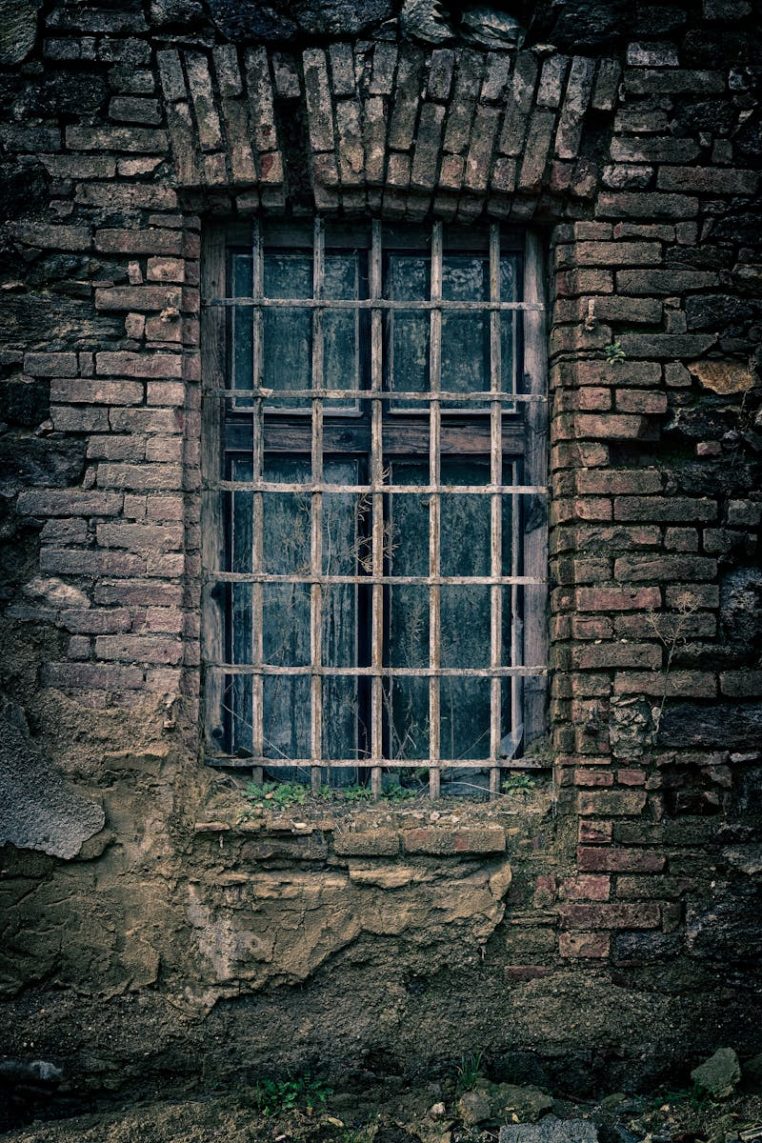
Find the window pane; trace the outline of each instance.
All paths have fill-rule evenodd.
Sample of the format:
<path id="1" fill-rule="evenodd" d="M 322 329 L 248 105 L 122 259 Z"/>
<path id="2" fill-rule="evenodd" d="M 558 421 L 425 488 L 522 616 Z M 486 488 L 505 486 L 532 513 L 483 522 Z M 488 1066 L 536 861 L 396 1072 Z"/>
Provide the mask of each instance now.
<path id="1" fill-rule="evenodd" d="M 326 387 L 338 389 L 357 389 L 362 387 L 360 357 L 360 311 L 347 310 L 333 311 L 329 309 L 323 312 L 324 383 Z M 327 251 L 325 255 L 325 271 L 324 294 L 326 299 L 352 300 L 360 298 L 360 257 L 356 251 L 336 253 Z M 345 404 L 339 401 L 328 400 L 325 404 L 326 411 L 341 408 L 357 408 L 356 401 L 351 401 Z"/>
<path id="2" fill-rule="evenodd" d="M 441 717 L 440 745 L 442 758 L 447 760 L 468 759 L 487 759 L 489 755 L 490 733 L 490 684 L 488 679 L 470 678 L 461 679 L 446 677 L 441 680 L 440 701 Z"/>
<path id="3" fill-rule="evenodd" d="M 253 384 L 253 310 L 251 306 L 231 307 L 228 314 L 231 363 L 227 387 L 237 389 L 251 389 Z M 232 295 L 235 298 L 241 297 L 250 299 L 252 295 L 252 259 L 250 255 L 233 254 L 231 259 Z M 246 404 L 247 398 L 238 398 L 238 404 Z"/>
<path id="4" fill-rule="evenodd" d="M 263 318 L 263 385 L 277 392 L 310 388 L 312 344 L 312 313 L 308 308 L 290 307 L 286 308 L 265 308 Z M 312 253 L 285 252 L 272 250 L 264 254 L 264 295 L 272 299 L 296 299 L 312 297 Z M 277 408 L 293 407 L 305 403 L 299 399 L 278 400 Z"/>
<path id="5" fill-rule="evenodd" d="M 501 361 L 502 389 L 507 392 L 516 391 L 516 364 L 518 315 L 518 311 L 501 311 Z M 512 256 L 502 256 L 500 263 L 501 276 L 500 289 L 500 301 L 515 301 L 519 300 L 518 279 L 518 260 Z"/>
<path id="6" fill-rule="evenodd" d="M 427 311 L 412 311 L 408 312 L 390 311 L 387 315 L 385 365 L 387 387 L 392 390 L 417 392 L 426 390 L 428 382 L 429 340 L 430 319 Z M 391 300 L 427 300 L 430 295 L 430 268 L 428 256 L 392 253 L 385 260 L 384 296 Z M 393 407 L 411 409 L 410 403 Z"/>
<path id="7" fill-rule="evenodd" d="M 490 373 L 489 356 L 489 315 L 482 313 L 444 312 L 442 320 L 442 362 L 441 387 L 446 390 L 461 392 L 472 392 L 488 389 Z M 445 300 L 458 301 L 483 301 L 489 298 L 489 261 L 480 256 L 446 254 L 443 259 L 442 295 Z M 464 408 L 456 403 L 450 403 L 447 407 Z"/>

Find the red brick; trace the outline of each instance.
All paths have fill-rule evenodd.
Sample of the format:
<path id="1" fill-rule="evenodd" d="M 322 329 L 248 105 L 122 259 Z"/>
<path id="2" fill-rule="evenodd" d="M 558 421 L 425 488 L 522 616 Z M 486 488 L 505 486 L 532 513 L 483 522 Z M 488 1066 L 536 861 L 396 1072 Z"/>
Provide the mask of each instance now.
<path id="1" fill-rule="evenodd" d="M 98 288 L 95 293 L 96 309 L 103 311 L 116 310 L 144 312 L 142 311 L 160 311 L 168 308 L 181 309 L 183 301 L 183 292 L 179 286 L 123 286 Z"/>
<path id="2" fill-rule="evenodd" d="M 645 784 L 646 778 L 646 774 L 644 770 L 637 768 L 617 769 L 617 780 L 620 784 L 628 786 L 640 786 Z"/>
<path id="3" fill-rule="evenodd" d="M 585 904 L 574 903 L 560 906 L 559 915 L 565 928 L 590 930 L 601 929 L 646 929 L 660 927 L 660 909 L 658 905 L 649 903 L 637 904 L 604 903 L 598 904 Z"/>
<path id="4" fill-rule="evenodd" d="M 652 587 L 646 588 L 603 587 L 593 588 L 578 587 L 575 594 L 576 606 L 580 611 L 619 611 L 657 608 L 661 607 L 661 592 L 659 588 Z"/>
<path id="5" fill-rule="evenodd" d="M 582 875 L 567 879 L 563 883 L 563 897 L 568 900 L 607 901 L 610 895 L 610 877 L 603 875 Z"/>
<path id="6" fill-rule="evenodd" d="M 625 848 L 619 849 L 596 846 L 588 848 L 580 847 L 577 853 L 578 866 L 580 870 L 594 872 L 625 872 L 634 873 L 661 872 L 666 864 L 666 857 L 651 850 L 642 850 Z"/>
<path id="7" fill-rule="evenodd" d="M 154 227 L 136 229 L 101 229 L 96 231 L 95 244 L 97 250 L 107 253 L 140 254 L 156 255 L 157 254 L 180 255 L 182 251 L 182 232 Z"/>
<path id="8" fill-rule="evenodd" d="M 578 810 L 581 816 L 601 815 L 612 816 L 639 815 L 645 807 L 647 800 L 647 794 L 641 791 L 629 790 L 623 791 L 615 790 L 610 791 L 580 792 L 577 797 Z"/>
<path id="9" fill-rule="evenodd" d="M 182 357 L 178 354 L 162 353 L 101 352 L 95 355 L 97 372 L 101 374 L 143 378 L 179 378 L 182 374 Z"/>
<path id="10" fill-rule="evenodd" d="M 613 824 L 611 821 L 587 820 L 579 820 L 578 827 L 578 838 L 580 843 L 591 844 L 607 844 L 612 840 Z"/>
<path id="11" fill-rule="evenodd" d="M 693 556 L 660 556 L 645 554 L 638 554 L 616 558 L 614 572 L 616 579 L 623 582 L 643 582 L 651 580 L 661 580 L 673 585 L 682 581 L 713 579 L 717 573 L 717 561 L 712 558 Z"/>
<path id="12" fill-rule="evenodd" d="M 591 768 L 578 768 L 574 770 L 574 785 L 581 787 L 607 787 L 612 785 L 614 780 L 613 774 L 605 770 L 598 770 Z"/>
<path id="13" fill-rule="evenodd" d="M 180 640 L 156 636 L 120 634 L 96 636 L 96 657 L 106 660 L 124 660 L 136 662 L 157 663 L 170 665 L 179 664 L 182 660 L 183 646 Z"/>
<path id="14" fill-rule="evenodd" d="M 603 933 L 577 933 L 561 932 L 559 936 L 559 951 L 561 956 L 567 958 L 594 958 L 599 959 L 608 957 L 610 950 L 610 939 L 608 935 Z"/>

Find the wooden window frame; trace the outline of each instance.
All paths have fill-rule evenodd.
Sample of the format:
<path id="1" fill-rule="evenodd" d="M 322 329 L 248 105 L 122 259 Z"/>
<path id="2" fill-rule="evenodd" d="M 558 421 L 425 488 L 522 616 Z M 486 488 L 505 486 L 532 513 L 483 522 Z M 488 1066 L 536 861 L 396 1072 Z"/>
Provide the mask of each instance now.
<path id="1" fill-rule="evenodd" d="M 490 745 L 487 759 L 458 759 L 457 768 L 488 770 L 491 795 L 499 793 L 501 771 L 532 767 L 529 759 L 501 755 L 501 682 L 511 679 L 513 730 L 521 711 L 525 746 L 546 731 L 548 637 L 547 632 L 547 363 L 542 240 L 534 232 L 509 230 L 496 223 L 466 231 L 448 231 L 448 250 L 461 232 L 464 250 L 484 241 L 489 260 L 489 301 L 450 303 L 442 298 L 443 225 L 430 223 L 430 298 L 423 302 L 394 302 L 383 296 L 383 223 L 373 220 L 368 255 L 368 297 L 339 303 L 323 297 L 325 221 L 317 215 L 312 226 L 313 298 L 269 299 L 262 294 L 263 227 L 258 218 L 249 226 L 213 223 L 205 230 L 202 278 L 202 647 L 204 759 L 209 764 L 251 769 L 256 780 L 280 765 L 309 768 L 314 790 L 320 787 L 323 769 L 349 765 L 368 770 L 374 795 L 381 793 L 383 771 L 409 766 L 428 768 L 431 797 L 439 795 L 441 771 L 457 763 L 440 758 L 440 680 L 448 675 L 490 678 Z M 442 497 L 465 489 L 441 484 L 440 463 L 443 456 L 490 458 L 490 484 L 469 491 L 490 497 L 490 576 L 466 578 L 466 583 L 490 585 L 490 667 L 477 669 L 443 668 L 440 661 L 440 590 L 445 581 L 440 574 L 440 517 Z M 383 470 L 386 457 L 428 455 L 429 483 L 416 488 L 429 500 L 429 576 L 418 577 L 429 591 L 429 668 L 384 667 L 384 589 L 406 580 L 384 574 L 384 497 L 391 491 Z M 262 321 L 267 307 L 296 305 L 312 313 L 312 388 L 287 393 L 309 403 L 309 413 L 287 410 L 275 415 L 262 384 Z M 370 662 L 367 667 L 327 668 L 321 660 L 322 594 L 326 584 L 350 581 L 370 586 Z M 292 577 L 265 574 L 262 568 L 263 498 L 269 491 L 309 493 L 311 505 L 310 573 Z M 332 492 L 366 493 L 370 501 L 370 574 L 339 577 L 322 574 L 322 495 Z M 310 589 L 310 664 L 304 667 L 270 666 L 264 662 L 262 639 L 264 584 L 280 581 L 307 583 Z M 268 673 L 310 677 L 310 758 L 282 760 L 265 757 L 263 726 L 263 679 Z M 322 758 L 322 680 L 329 674 L 368 678 L 370 731 L 367 757 L 336 760 Z M 489 390 L 466 396 L 441 390 L 442 317 L 451 309 L 489 314 Z M 384 757 L 383 684 L 397 673 L 429 679 L 429 758 L 410 761 Z M 384 314 L 396 309 L 429 313 L 429 391 L 412 394 L 391 393 L 384 383 Z M 368 389 L 336 390 L 326 387 L 323 370 L 323 314 L 349 308 L 368 313 L 370 352 Z M 239 758 L 221 749 L 224 681 L 233 674 L 251 675 L 253 720 L 251 756 Z M 236 582 L 251 583 L 253 612 L 251 664 L 226 663 L 224 585 Z M 223 498 L 243 489 L 252 494 L 252 572 L 227 571 Z M 229 388 L 228 308 L 250 307 L 253 317 L 252 390 Z M 503 575 L 501 550 L 502 496 L 520 505 L 522 574 Z M 310 456 L 312 477 L 308 485 L 270 484 L 262 478 L 265 453 Z M 522 328 L 518 385 L 506 392 L 501 374 L 501 313 L 513 310 Z M 229 297 L 226 249 L 249 237 L 253 286 L 251 298 Z M 323 458 L 332 454 L 366 456 L 370 472 L 366 484 L 333 486 L 324 480 Z M 523 256 L 523 298 L 515 303 L 500 301 L 500 259 L 507 246 Z M 503 588 L 509 587 L 513 612 L 518 615 L 518 595 L 523 594 L 521 646 L 511 645 L 511 666 L 502 665 Z M 227 479 L 226 454 L 245 451 L 252 460 L 252 481 Z M 326 408 L 325 402 L 339 398 L 370 403 L 370 414 L 365 418 Z M 301 242 L 304 223 L 267 223 L 283 243 Z M 428 406 L 428 414 L 388 413 L 390 400 Z M 505 482 L 505 459 L 521 462 L 524 483 Z M 468 405 L 479 400 L 480 411 L 462 414 L 442 405 Z M 421 228 L 409 228 L 411 250 L 427 249 L 416 238 Z M 346 240 L 351 245 L 356 224 L 346 223 Z"/>

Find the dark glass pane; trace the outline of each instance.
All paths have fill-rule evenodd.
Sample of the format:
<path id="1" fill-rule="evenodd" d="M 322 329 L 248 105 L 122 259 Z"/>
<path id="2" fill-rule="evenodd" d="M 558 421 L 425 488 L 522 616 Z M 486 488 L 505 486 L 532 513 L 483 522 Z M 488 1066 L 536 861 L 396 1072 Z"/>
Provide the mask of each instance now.
<path id="1" fill-rule="evenodd" d="M 487 313 L 450 311 L 442 314 L 442 362 L 441 383 L 442 389 L 461 392 L 474 392 L 488 389 L 490 376 L 489 353 L 489 317 Z M 489 261 L 482 256 L 446 254 L 443 259 L 443 273 L 442 294 L 446 301 L 483 301 L 489 298 Z M 451 403 L 448 407 L 465 408 L 457 403 Z"/>
<path id="2" fill-rule="evenodd" d="M 279 393 L 294 389 L 310 389 L 312 342 L 312 314 L 308 308 L 290 307 L 286 308 L 265 308 L 263 319 L 263 385 Z M 264 295 L 272 299 L 299 299 L 312 297 L 312 254 L 271 250 L 264 255 Z M 303 399 L 287 399 L 277 401 L 277 409 L 307 404 Z"/>
<path id="3" fill-rule="evenodd" d="M 232 754 L 251 754 L 253 738 L 252 687 L 251 676 L 233 675 L 226 682 L 224 701 L 225 707 L 224 715 L 229 727 L 229 747 Z M 252 660 L 252 600 L 250 584 L 231 583 L 228 596 L 229 650 L 230 661 L 237 664 L 250 664 Z M 252 493 L 243 491 L 230 493 L 230 571 L 242 573 L 252 570 Z M 243 458 L 232 460 L 230 473 L 232 480 L 251 481 L 252 468 L 250 460 Z"/>
<path id="4" fill-rule="evenodd" d="M 518 311 L 501 311 L 501 361 L 502 387 L 505 392 L 512 392 L 516 390 L 516 333 L 519 315 Z M 501 273 L 501 301 L 518 301 L 518 263 L 516 258 L 511 256 L 503 256 L 500 263 Z"/>
<path id="5" fill-rule="evenodd" d="M 440 568 L 442 576 L 484 576 L 490 574 L 491 524 L 490 494 L 449 494 L 442 495 L 440 508 L 441 528 Z M 489 482 L 490 468 L 488 461 L 443 460 L 441 464 L 441 482 L 446 485 L 484 485 Z"/>
<path id="6" fill-rule="evenodd" d="M 228 315 L 231 352 L 231 364 L 228 387 L 236 389 L 251 389 L 253 374 L 253 310 L 250 306 L 230 307 Z M 252 259 L 250 255 L 234 254 L 231 261 L 232 289 L 232 297 L 252 298 Z M 241 404 L 246 404 L 246 398 L 237 400 Z"/>
<path id="7" fill-rule="evenodd" d="M 292 574 L 305 575 L 309 573 L 311 562 L 311 498 L 307 489 L 302 493 L 264 493 L 263 498 L 263 516 L 264 522 L 262 570 L 270 574 Z M 273 457 L 266 459 L 264 467 L 265 480 L 273 482 L 306 484 L 310 479 L 311 465 L 308 459 L 290 459 Z"/>
<path id="8" fill-rule="evenodd" d="M 360 350 L 360 311 L 346 310 L 330 311 L 324 310 L 323 323 L 324 379 L 327 388 L 356 389 L 361 387 Z M 360 260 L 357 252 L 346 252 L 340 253 L 326 252 L 324 294 L 327 299 L 352 300 L 360 297 Z M 344 402 L 330 400 L 325 403 L 326 410 L 356 407 L 356 401 Z"/>
<path id="9" fill-rule="evenodd" d="M 447 760 L 488 758 L 490 741 L 490 683 L 488 679 L 476 678 L 442 678 L 440 692 L 441 721 L 440 742 L 442 758 Z"/>
<path id="10" fill-rule="evenodd" d="M 399 391 L 425 391 L 428 385 L 429 339 L 430 318 L 427 312 L 419 310 L 410 312 L 390 311 L 387 315 L 385 364 L 387 387 Z M 428 256 L 392 253 L 387 256 L 385 267 L 384 296 L 391 300 L 427 300 L 430 295 L 430 268 Z M 393 406 L 399 408 L 412 408 L 408 403 Z"/>
<path id="11" fill-rule="evenodd" d="M 310 681 L 308 677 L 265 677 L 263 703 L 264 727 L 264 757 L 276 759 L 304 758 L 310 756 Z M 296 775 L 294 771 L 287 769 L 274 772 L 285 780 L 293 780 Z"/>

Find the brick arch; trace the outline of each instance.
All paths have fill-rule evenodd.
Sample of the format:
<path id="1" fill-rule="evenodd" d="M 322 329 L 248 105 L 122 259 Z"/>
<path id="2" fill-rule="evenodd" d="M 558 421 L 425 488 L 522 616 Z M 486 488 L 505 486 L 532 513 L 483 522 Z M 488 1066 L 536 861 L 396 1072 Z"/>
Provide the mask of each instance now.
<path id="1" fill-rule="evenodd" d="M 621 69 L 617 59 L 552 55 L 543 59 L 538 51 L 480 51 L 469 48 L 423 48 L 383 41 L 374 44 L 341 42 L 292 54 L 261 47 L 241 49 L 229 44 L 208 51 L 170 49 L 157 54 L 178 188 L 231 196 L 239 210 L 282 209 L 299 198 L 297 168 L 308 167 L 312 198 L 300 205 L 326 212 L 382 211 L 390 216 L 419 218 L 431 211 L 440 217 L 469 221 L 486 211 L 493 217 L 525 221 L 537 216 L 559 216 L 566 198 L 592 199 L 599 183 L 596 163 L 579 153 L 586 116 L 611 112 L 616 102 Z"/>

